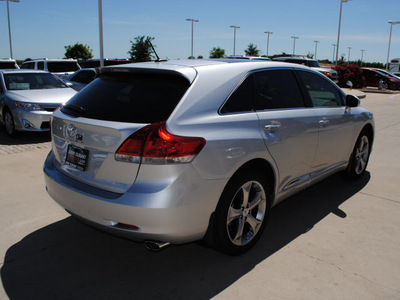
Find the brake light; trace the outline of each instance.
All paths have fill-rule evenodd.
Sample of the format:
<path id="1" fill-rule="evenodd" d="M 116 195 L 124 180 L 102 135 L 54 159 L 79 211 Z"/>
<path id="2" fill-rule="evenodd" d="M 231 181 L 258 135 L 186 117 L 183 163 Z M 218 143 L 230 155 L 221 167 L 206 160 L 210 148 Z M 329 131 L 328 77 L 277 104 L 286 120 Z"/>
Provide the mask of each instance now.
<path id="1" fill-rule="evenodd" d="M 166 126 L 166 122 L 160 122 L 143 127 L 131 135 L 120 147 L 117 151 L 115 157 L 116 161 L 122 161 L 135 163 L 156 164 L 163 164 L 186 163 L 191 162 L 201 150 L 204 146 L 206 142 L 205 138 L 197 137 L 176 136 L 167 131 Z"/>

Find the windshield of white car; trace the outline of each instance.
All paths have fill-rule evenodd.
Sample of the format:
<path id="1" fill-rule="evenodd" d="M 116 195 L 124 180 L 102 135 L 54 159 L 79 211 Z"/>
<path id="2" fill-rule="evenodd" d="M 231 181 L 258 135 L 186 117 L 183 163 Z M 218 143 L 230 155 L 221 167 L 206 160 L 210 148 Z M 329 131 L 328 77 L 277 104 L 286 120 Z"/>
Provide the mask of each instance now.
<path id="1" fill-rule="evenodd" d="M 10 91 L 21 90 L 34 90 L 45 89 L 64 88 L 68 88 L 63 82 L 56 78 L 52 74 L 46 73 L 13 73 L 11 74 L 4 74 L 6 89 Z"/>

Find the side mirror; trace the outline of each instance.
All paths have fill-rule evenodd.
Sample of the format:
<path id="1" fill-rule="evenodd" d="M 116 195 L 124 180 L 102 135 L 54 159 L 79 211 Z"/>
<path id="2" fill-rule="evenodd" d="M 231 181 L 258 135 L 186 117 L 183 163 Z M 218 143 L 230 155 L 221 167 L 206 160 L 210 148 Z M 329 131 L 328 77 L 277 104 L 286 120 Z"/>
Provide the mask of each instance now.
<path id="1" fill-rule="evenodd" d="M 360 102 L 359 98 L 353 95 L 349 94 L 347 94 L 346 97 L 346 106 L 351 107 L 358 107 L 360 104 Z"/>

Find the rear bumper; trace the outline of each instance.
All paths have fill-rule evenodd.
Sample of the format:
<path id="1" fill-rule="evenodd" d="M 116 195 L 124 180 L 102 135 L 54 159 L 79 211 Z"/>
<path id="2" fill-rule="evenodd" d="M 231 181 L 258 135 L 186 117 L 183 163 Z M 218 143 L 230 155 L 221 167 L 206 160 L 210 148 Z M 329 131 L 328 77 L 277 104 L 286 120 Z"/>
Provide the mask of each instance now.
<path id="1" fill-rule="evenodd" d="M 186 172 L 162 190 L 154 192 L 142 188 L 135 188 L 136 183 L 126 192 L 122 194 L 109 192 L 96 188 L 75 180 L 65 175 L 56 169 L 53 163 L 54 156 L 51 151 L 44 164 L 44 174 L 47 192 L 56 202 L 73 215 L 86 222 L 105 231 L 137 241 L 154 240 L 179 244 L 202 239 L 207 230 L 210 217 L 216 206 L 223 188 L 226 182 L 225 180 L 203 180 L 195 171 L 192 166 L 188 167 Z M 129 229 L 120 224 L 136 225 L 139 229 Z"/>

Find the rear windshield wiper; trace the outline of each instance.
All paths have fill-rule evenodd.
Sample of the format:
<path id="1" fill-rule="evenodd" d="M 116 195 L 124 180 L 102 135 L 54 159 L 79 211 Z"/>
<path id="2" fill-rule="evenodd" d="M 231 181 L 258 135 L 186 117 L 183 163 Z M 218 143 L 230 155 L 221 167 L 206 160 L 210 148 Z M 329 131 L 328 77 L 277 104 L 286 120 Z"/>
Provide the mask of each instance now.
<path id="1" fill-rule="evenodd" d="M 62 110 L 65 109 L 72 112 L 76 114 L 82 114 L 86 112 L 86 109 L 78 105 L 72 104 L 67 104 L 62 107 Z"/>

